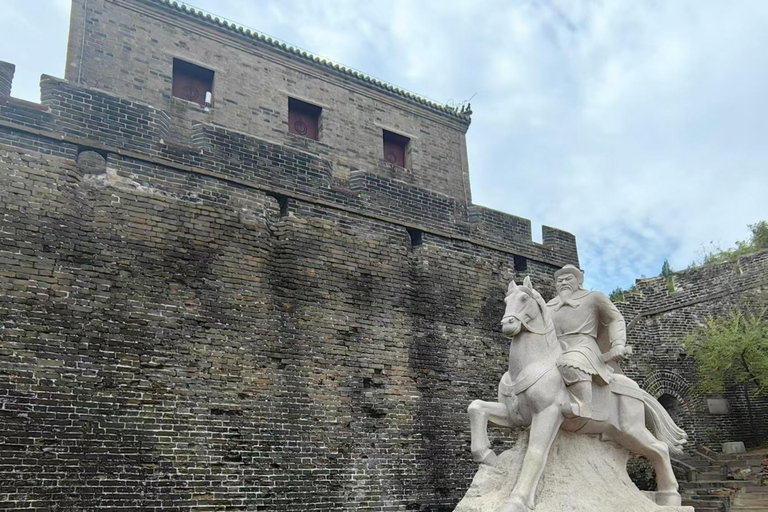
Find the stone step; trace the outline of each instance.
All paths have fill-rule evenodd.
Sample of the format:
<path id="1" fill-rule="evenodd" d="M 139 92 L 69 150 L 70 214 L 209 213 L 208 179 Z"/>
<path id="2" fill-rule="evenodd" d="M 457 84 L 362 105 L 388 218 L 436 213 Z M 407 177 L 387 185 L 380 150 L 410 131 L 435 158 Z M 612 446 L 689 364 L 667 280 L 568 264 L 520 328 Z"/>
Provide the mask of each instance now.
<path id="1" fill-rule="evenodd" d="M 768 499 L 763 495 L 752 495 L 745 493 L 740 493 L 733 502 L 736 504 L 753 504 L 757 503 L 764 504 L 768 504 Z"/>
<path id="2" fill-rule="evenodd" d="M 714 495 L 697 494 L 695 495 L 687 495 L 684 497 L 688 500 L 694 501 L 713 502 L 728 501 L 729 497 L 728 496 Z"/>
<path id="3" fill-rule="evenodd" d="M 728 512 L 747 512 L 760 511 L 764 512 L 768 511 L 768 487 L 764 486 L 748 486 L 741 490 L 735 497 Z"/>
<path id="4" fill-rule="evenodd" d="M 721 481 L 725 479 L 725 475 L 721 473 L 717 472 L 718 473 L 712 472 L 708 472 L 704 473 L 700 473 L 697 477 L 697 481 L 704 482 Z"/>
<path id="5" fill-rule="evenodd" d="M 719 454 L 716 458 L 716 460 L 723 462 L 733 463 L 738 462 L 747 462 L 751 464 L 760 464 L 763 457 L 762 455 L 749 454 L 733 455 L 725 455 Z"/>
<path id="6" fill-rule="evenodd" d="M 694 507 L 696 512 L 708 512 L 712 511 L 717 512 L 725 512 L 726 509 L 723 503 L 717 502 L 706 501 L 698 500 L 683 500 L 682 503 L 683 506 L 689 506 Z"/>
<path id="7" fill-rule="evenodd" d="M 711 465 L 711 462 L 700 458 L 690 458 L 684 457 L 682 458 L 678 458 L 679 461 L 691 466 L 696 467 L 707 467 Z"/>
<path id="8" fill-rule="evenodd" d="M 737 489 L 746 487 L 752 485 L 752 482 L 748 482 L 735 480 L 722 480 L 686 482 L 680 482 L 680 490 L 703 489 L 711 489 L 722 488 Z"/>

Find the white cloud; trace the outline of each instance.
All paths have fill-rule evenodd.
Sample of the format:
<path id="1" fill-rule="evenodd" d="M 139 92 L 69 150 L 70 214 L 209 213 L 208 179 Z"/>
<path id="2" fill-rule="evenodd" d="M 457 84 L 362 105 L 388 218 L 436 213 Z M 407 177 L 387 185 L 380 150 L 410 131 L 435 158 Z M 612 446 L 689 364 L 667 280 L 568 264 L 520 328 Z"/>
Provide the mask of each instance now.
<path id="1" fill-rule="evenodd" d="M 746 224 L 768 218 L 765 196 L 768 189 L 768 109 L 767 92 L 768 4 L 759 0 L 728 3 L 691 0 L 675 2 L 532 1 L 351 1 L 266 0 L 261 2 L 196 0 L 201 7 L 439 101 L 473 99 L 474 120 L 468 136 L 474 201 L 531 219 L 535 226 L 546 224 L 575 232 L 589 285 L 607 291 L 618 285 L 626 287 L 638 276 L 658 274 L 665 257 L 677 268 L 685 267 L 711 239 L 725 246 L 748 235 Z M 2 48 L 0 58 L 17 63 L 20 74 L 51 72 L 50 48 L 56 48 L 58 67 L 63 70 L 67 15 L 58 1 L 50 17 L 21 3 L 10 4 L 16 32 L 11 37 L 29 48 L 25 52 Z M 23 78 L 13 92 L 36 99 L 37 91 Z M 56 39 L 41 37 L 56 25 Z"/>

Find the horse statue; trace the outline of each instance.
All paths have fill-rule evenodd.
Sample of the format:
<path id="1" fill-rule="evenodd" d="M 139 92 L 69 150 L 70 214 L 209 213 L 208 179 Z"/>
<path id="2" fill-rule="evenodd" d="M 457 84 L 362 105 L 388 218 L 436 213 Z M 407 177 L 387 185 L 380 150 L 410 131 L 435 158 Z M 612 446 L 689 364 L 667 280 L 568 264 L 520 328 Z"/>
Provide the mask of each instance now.
<path id="1" fill-rule="evenodd" d="M 491 449 L 487 431 L 488 423 L 509 428 L 530 427 L 529 442 L 517 480 L 510 495 L 498 512 L 523 512 L 534 508 L 536 491 L 552 445 L 560 429 L 581 434 L 600 434 L 603 441 L 611 441 L 630 451 L 646 456 L 654 466 L 657 481 L 656 504 L 664 506 L 680 506 L 681 500 L 669 453 L 682 453 L 681 447 L 686 441 L 686 436 L 656 399 L 644 391 L 632 380 L 620 373 L 613 373 L 610 384 L 602 386 L 593 383 L 594 413 L 588 418 L 566 414 L 573 399 L 557 366 L 557 362 L 563 351 L 544 298 L 532 287 L 530 277 L 526 277 L 522 286 L 511 281 L 505 299 L 506 308 L 501 323 L 503 333 L 511 338 L 508 369 L 499 383 L 498 402 L 473 401 L 468 409 L 471 429 L 471 452 L 476 463 L 496 466 L 497 456 Z M 646 428 L 647 421 L 652 430 Z"/>

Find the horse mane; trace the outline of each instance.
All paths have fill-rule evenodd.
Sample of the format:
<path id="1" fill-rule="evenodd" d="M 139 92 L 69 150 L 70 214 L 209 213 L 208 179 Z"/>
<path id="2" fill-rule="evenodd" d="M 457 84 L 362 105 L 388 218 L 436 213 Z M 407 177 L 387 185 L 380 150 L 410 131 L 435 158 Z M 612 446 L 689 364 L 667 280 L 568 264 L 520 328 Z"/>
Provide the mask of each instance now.
<path id="1" fill-rule="evenodd" d="M 508 296 L 516 290 L 522 291 L 535 300 L 545 325 L 545 331 L 547 335 L 547 342 L 551 345 L 553 341 L 557 344 L 557 339 L 555 333 L 555 329 L 554 322 L 549 313 L 549 310 L 541 294 L 530 285 L 530 278 L 526 277 L 526 284 L 520 285 L 510 286 L 506 295 Z"/>

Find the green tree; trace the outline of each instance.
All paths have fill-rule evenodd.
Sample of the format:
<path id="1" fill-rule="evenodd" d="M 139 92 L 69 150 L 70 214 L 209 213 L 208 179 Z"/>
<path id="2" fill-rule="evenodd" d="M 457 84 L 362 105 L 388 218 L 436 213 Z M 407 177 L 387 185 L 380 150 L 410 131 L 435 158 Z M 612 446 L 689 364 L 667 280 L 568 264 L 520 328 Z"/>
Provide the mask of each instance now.
<path id="1" fill-rule="evenodd" d="M 625 293 L 629 292 L 633 292 L 637 290 L 636 284 L 632 284 L 627 290 L 622 289 L 621 287 L 617 287 L 610 293 L 608 297 L 611 302 L 622 302 L 626 301 Z"/>
<path id="2" fill-rule="evenodd" d="M 768 317 L 765 310 L 759 312 L 735 310 L 724 317 L 707 319 L 704 325 L 697 328 L 683 340 L 687 352 L 693 356 L 696 363 L 700 389 L 705 393 L 722 393 L 727 383 L 732 383 L 741 387 L 746 404 L 752 432 L 756 432 L 750 396 L 750 390 L 757 396 L 765 395 L 768 390 Z"/>
<path id="3" fill-rule="evenodd" d="M 764 220 L 748 225 L 751 232 L 750 239 L 736 242 L 736 247 L 728 249 L 722 249 L 715 246 L 713 249 L 705 250 L 700 263 L 705 264 L 718 263 L 728 261 L 735 261 L 741 256 L 755 252 L 764 249 L 768 249 L 768 221 Z"/>
<path id="4" fill-rule="evenodd" d="M 622 302 L 625 300 L 624 295 L 624 290 L 620 287 L 616 287 L 609 295 L 609 300 L 612 302 Z"/>
<path id="5" fill-rule="evenodd" d="M 666 278 L 667 278 L 671 277 L 674 271 L 673 270 L 667 259 L 665 259 L 665 260 L 662 267 L 661 273 L 660 275 Z"/>
<path id="6" fill-rule="evenodd" d="M 660 275 L 666 279 L 668 292 L 671 293 L 675 292 L 673 273 L 674 275 L 674 271 L 669 263 L 670 262 L 665 258 Z"/>
<path id="7" fill-rule="evenodd" d="M 752 233 L 751 243 L 757 250 L 764 249 L 768 248 L 768 221 L 763 220 L 757 223 L 748 226 Z"/>

